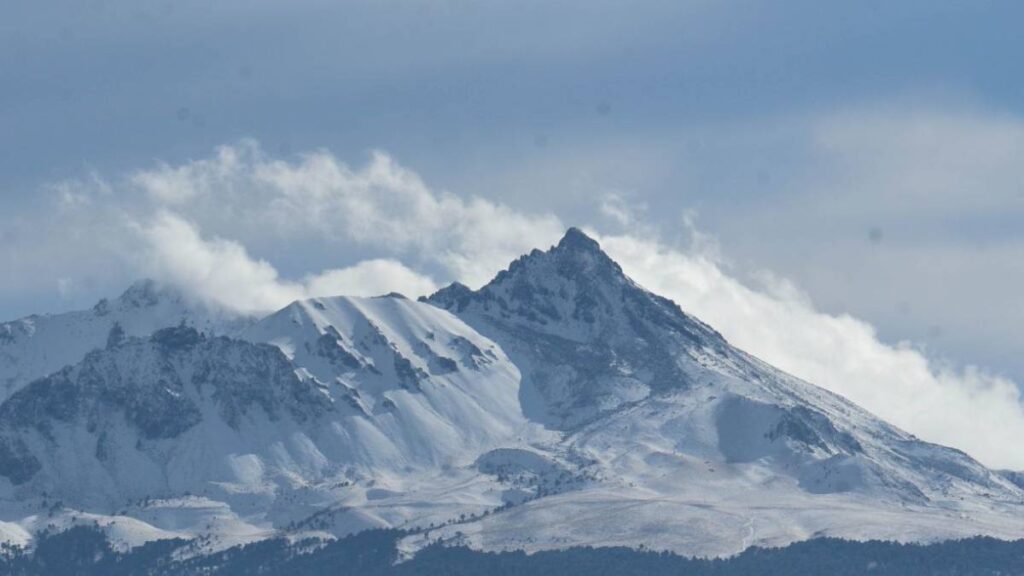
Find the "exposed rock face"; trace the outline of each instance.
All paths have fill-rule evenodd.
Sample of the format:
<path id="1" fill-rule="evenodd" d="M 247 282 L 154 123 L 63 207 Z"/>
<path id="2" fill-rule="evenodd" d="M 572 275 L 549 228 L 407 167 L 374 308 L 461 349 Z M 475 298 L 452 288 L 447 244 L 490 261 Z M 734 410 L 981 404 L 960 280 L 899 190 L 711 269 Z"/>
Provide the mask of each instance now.
<path id="1" fill-rule="evenodd" d="M 135 456 L 151 460 L 157 456 L 149 448 L 160 446 L 174 452 L 173 442 L 195 428 L 207 417 L 215 417 L 237 433 L 246 418 L 275 422 L 284 418 L 300 423 L 322 416 L 333 409 L 331 402 L 317 389 L 315 380 L 299 377 L 286 357 L 276 347 L 220 337 L 208 338 L 189 326 L 160 329 L 148 338 L 130 338 L 105 349 L 91 352 L 79 363 L 25 386 L 0 406 L 0 475 L 21 486 L 43 471 L 50 474 L 43 482 L 61 483 L 59 471 L 68 467 L 61 454 L 72 447 L 93 446 L 92 450 L 76 453 L 72 461 L 84 466 L 83 472 L 98 468 L 116 477 L 116 471 L 108 469 L 119 455 L 112 443 L 131 446 Z M 132 478 L 119 478 L 128 484 Z"/>
<path id="2" fill-rule="evenodd" d="M 0 324 L 0 401 L 28 383 L 55 372 L 66 366 L 79 362 L 89 351 L 117 344 L 126 336 L 147 337 L 156 330 L 184 323 L 208 334 L 229 335 L 251 323 L 252 319 L 222 310 L 214 310 L 189 301 L 181 292 L 171 286 L 163 286 L 151 280 L 143 280 L 133 284 L 119 297 L 113 300 L 102 299 L 92 309 L 53 315 L 36 315 Z"/>
<path id="3" fill-rule="evenodd" d="M 727 354 L 728 345 L 716 331 L 682 312 L 676 304 L 641 288 L 623 274 L 621 267 L 600 250 L 598 243 L 573 227 L 557 245 L 545 253 L 537 250 L 517 260 L 481 289 L 475 292 L 460 284 L 448 286 L 425 300 L 450 311 L 500 343 L 524 371 L 522 398 L 527 414 L 553 428 L 570 429 L 607 412 L 643 398 L 654 392 L 684 388 L 693 384 L 687 366 L 696 356 Z"/>
<path id="4" fill-rule="evenodd" d="M 444 466 L 471 466 L 478 453 L 507 443 L 526 422 L 517 403 L 518 373 L 495 345 L 447 313 L 429 305 L 392 297 L 377 299 L 320 299 L 295 303 L 246 331 L 250 340 L 208 336 L 186 324 L 160 329 L 147 338 L 125 337 L 112 330 L 105 347 L 88 353 L 80 362 L 22 387 L 0 406 L 0 500 L 58 497 L 66 504 L 108 512 L 140 498 L 178 498 L 197 493 L 252 512 L 254 505 L 266 523 L 299 521 L 314 503 L 333 503 L 358 478 L 378 495 L 385 478 L 418 483 Z M 366 525 L 388 525 L 382 518 Z"/>

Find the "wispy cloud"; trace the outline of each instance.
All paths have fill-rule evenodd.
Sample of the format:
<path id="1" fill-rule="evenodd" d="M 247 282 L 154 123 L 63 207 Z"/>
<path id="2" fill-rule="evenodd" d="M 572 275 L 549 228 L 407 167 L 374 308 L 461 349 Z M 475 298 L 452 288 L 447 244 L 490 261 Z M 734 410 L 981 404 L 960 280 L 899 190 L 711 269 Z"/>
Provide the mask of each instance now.
<path id="1" fill-rule="evenodd" d="M 163 166 L 135 173 L 130 180 L 158 204 L 169 207 L 202 227 L 241 239 L 273 237 L 285 241 L 314 241 L 331 245 L 346 245 L 415 258 L 470 283 L 479 284 L 489 279 L 495 261 L 511 259 L 534 246 L 535 241 L 550 242 L 557 238 L 563 226 L 553 215 L 522 213 L 479 197 L 463 198 L 449 193 L 431 190 L 416 173 L 404 168 L 383 152 L 375 152 L 365 166 L 353 168 L 324 151 L 311 152 L 293 163 L 269 157 L 252 141 L 220 148 L 213 157 L 177 166 Z"/>
<path id="2" fill-rule="evenodd" d="M 296 281 L 283 280 L 273 265 L 264 260 L 253 258 L 239 242 L 215 237 L 203 238 L 195 225 L 170 212 L 163 211 L 141 229 L 141 235 L 147 242 L 147 257 L 143 273 L 185 288 L 191 295 L 205 302 L 244 313 L 257 313 L 275 310 L 295 300 L 312 296 L 329 296 L 341 294 L 362 296 L 382 294 L 391 291 L 400 291 L 414 296 L 429 293 L 438 287 L 433 280 L 408 268 L 394 260 L 376 259 L 363 261 L 346 268 L 325 270 Z"/>
<path id="3" fill-rule="evenodd" d="M 624 235 L 601 237 L 602 244 L 633 278 L 648 288 L 675 300 L 680 306 L 715 327 L 734 344 L 792 374 L 847 397 L 890 422 L 929 441 L 961 448 L 991 466 L 1024 469 L 1024 450 L 1017 441 L 1024 433 L 1024 410 L 1016 383 L 974 367 L 959 369 L 932 361 L 908 343 L 892 345 L 880 341 L 872 325 L 848 315 L 829 315 L 816 310 L 805 295 L 788 282 L 776 280 L 771 286 L 751 287 L 732 277 L 712 254 L 674 249 L 653 239 Z"/>

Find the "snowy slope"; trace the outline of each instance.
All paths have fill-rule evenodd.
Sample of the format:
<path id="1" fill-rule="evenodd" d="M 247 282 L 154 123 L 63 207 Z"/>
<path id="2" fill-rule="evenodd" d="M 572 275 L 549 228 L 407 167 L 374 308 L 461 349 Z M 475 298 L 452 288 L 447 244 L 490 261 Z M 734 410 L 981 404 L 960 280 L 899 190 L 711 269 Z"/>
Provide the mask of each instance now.
<path id="1" fill-rule="evenodd" d="M 160 328 L 177 325 L 183 322 L 207 333 L 223 334 L 232 332 L 245 324 L 247 320 L 226 312 L 210 310 L 203 306 L 190 304 L 183 295 L 172 287 L 159 285 L 151 280 L 143 280 L 135 283 L 114 301 L 102 300 L 91 309 L 52 315 L 36 315 L 0 324 L 0 399 L 5 398 L 25 384 L 81 360 L 91 350 L 104 347 L 111 336 L 145 336 Z"/>
<path id="2" fill-rule="evenodd" d="M 449 466 L 471 454 L 496 446 L 521 432 L 527 424 L 517 401 L 519 373 L 500 349 L 447 312 L 396 295 L 373 298 L 319 298 L 294 303 L 245 330 L 240 337 L 256 342 L 267 342 L 280 348 L 300 369 L 324 383 L 328 394 L 360 418 L 356 422 L 372 422 L 372 430 L 354 426 L 349 433 L 353 446 L 360 446 L 366 468 L 402 470 L 411 465 Z"/>
<path id="3" fill-rule="evenodd" d="M 5 496 L 23 498 L 44 494 L 62 501 L 99 509 L 115 508 L 135 499 L 163 497 L 201 491 L 210 483 L 228 482 L 259 487 L 264 478 L 225 455 L 246 454 L 280 441 L 281 446 L 272 451 L 279 465 L 300 473 L 319 474 L 326 466 L 321 455 L 305 450 L 307 441 L 287 435 L 334 409 L 312 379 L 300 377 L 278 349 L 220 337 L 209 339 L 188 326 L 162 329 L 145 339 L 135 338 L 87 354 L 83 361 L 26 386 L 12 395 L 0 408 L 0 474 L 5 480 L 0 488 Z"/>
<path id="4" fill-rule="evenodd" d="M 221 546 L 285 529 L 324 524 L 339 534 L 376 526 L 439 522 L 499 505 L 499 497 L 481 498 L 467 483 L 490 484 L 472 467 L 478 455 L 531 432 L 517 402 L 519 373 L 498 348 L 449 314 L 426 304 L 391 297 L 375 299 L 337 298 L 297 302 L 250 328 L 245 334 L 256 341 L 266 336 L 274 345 L 220 337 L 207 337 L 187 326 L 162 329 L 147 338 L 128 338 L 87 354 L 83 361 L 21 388 L 0 407 L 0 498 L 11 508 L 38 513 L 59 502 L 54 516 L 59 519 L 86 513 L 138 522 L 125 541 L 139 540 L 138 530 L 163 536 L 211 534 Z M 27 527 L 35 521 L 12 511 L 5 514 Z"/>
<path id="5" fill-rule="evenodd" d="M 782 375 L 751 386 L 727 374 L 707 372 L 700 387 L 655 395 L 581 428 L 565 437 L 551 452 L 574 455 L 571 474 L 585 481 L 549 493 L 510 475 L 504 485 L 525 489 L 530 495 L 523 504 L 484 518 L 408 538 L 409 551 L 437 538 L 484 549 L 547 549 L 574 545 L 650 547 L 697 555 L 729 555 L 752 545 L 780 545 L 821 535 L 860 539 L 932 540 L 984 534 L 1014 539 L 1024 536 L 1021 515 L 1024 492 L 956 450 L 924 443 L 879 421 L 842 400 Z"/>
<path id="6" fill-rule="evenodd" d="M 813 536 L 932 538 L 980 534 L 1021 537 L 1024 525 L 1016 520 L 1024 509 L 1024 493 L 1018 485 L 956 450 L 925 443 L 891 426 L 840 397 L 785 374 L 728 345 L 721 336 L 668 301 L 637 287 L 584 233 L 572 229 L 554 249 L 525 256 L 477 292 L 455 284 L 430 297 L 429 301 L 450 310 L 501 345 L 523 372 L 522 397 L 531 414 L 566 433 L 554 452 L 574 455 L 582 474 L 593 480 L 480 521 L 440 531 L 432 537 L 451 538 L 457 530 L 468 543 L 485 548 L 541 548 L 570 545 L 657 545 L 693 554 L 733 554 L 751 544 L 779 544 Z"/>

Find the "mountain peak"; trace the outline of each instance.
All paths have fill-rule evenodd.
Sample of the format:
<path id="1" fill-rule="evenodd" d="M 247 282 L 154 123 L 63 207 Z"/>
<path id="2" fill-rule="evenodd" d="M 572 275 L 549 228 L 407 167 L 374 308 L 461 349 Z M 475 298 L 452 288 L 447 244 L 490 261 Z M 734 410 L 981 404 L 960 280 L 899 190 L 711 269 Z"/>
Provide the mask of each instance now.
<path id="1" fill-rule="evenodd" d="M 554 275 L 584 284 L 604 283 L 621 284 L 627 280 L 620 266 L 602 250 L 600 244 L 577 227 L 570 227 L 558 244 L 546 251 L 534 250 L 513 262 L 507 271 L 499 273 L 492 283 L 500 283 L 510 276 L 517 277 L 543 275 Z"/>
<path id="2" fill-rule="evenodd" d="M 721 348 L 725 342 L 717 332 L 686 314 L 673 302 L 649 292 L 628 278 L 618 263 L 602 250 L 598 242 L 576 227 L 570 227 L 557 245 L 546 251 L 535 250 L 517 259 L 490 282 L 476 291 L 455 282 L 424 300 L 457 313 L 472 309 L 503 324 L 518 324 L 573 340 L 588 340 L 605 337 L 610 333 L 628 334 L 627 339 L 632 339 L 639 326 L 649 324 L 672 331 L 694 345 Z"/>
<path id="3" fill-rule="evenodd" d="M 599 243 L 595 240 L 576 227 L 570 227 L 556 246 L 556 250 L 566 250 L 596 252 L 602 252 Z"/>
<path id="4" fill-rule="evenodd" d="M 519 258 L 478 291 L 454 284 L 433 294 L 425 301 L 448 310 L 509 350 L 512 360 L 521 359 L 529 366 L 544 367 L 538 371 L 528 371 L 523 377 L 524 413 L 557 430 L 577 426 L 605 412 L 633 402 L 654 391 L 686 388 L 693 380 L 679 361 L 680 355 L 727 357 L 730 349 L 722 336 L 695 318 L 688 316 L 672 301 L 649 292 L 628 278 L 618 263 L 602 251 L 598 243 L 577 228 L 570 228 L 558 244 L 547 251 L 536 250 Z"/>

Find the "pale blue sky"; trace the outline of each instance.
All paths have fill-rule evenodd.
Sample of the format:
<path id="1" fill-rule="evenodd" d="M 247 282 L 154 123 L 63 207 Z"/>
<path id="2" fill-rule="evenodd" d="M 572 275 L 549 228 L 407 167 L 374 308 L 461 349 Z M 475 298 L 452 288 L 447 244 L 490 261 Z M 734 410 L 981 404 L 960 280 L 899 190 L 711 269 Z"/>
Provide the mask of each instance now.
<path id="1" fill-rule="evenodd" d="M 287 158 L 320 147 L 357 166 L 366 161 L 372 148 L 385 150 L 435 188 L 485 197 L 528 212 L 553 212 L 566 222 L 616 222 L 598 207 L 610 198 L 630 208 L 639 222 L 667 238 L 683 235 L 683 214 L 695 214 L 698 228 L 715 238 L 738 275 L 756 278 L 761 269 L 794 280 L 823 311 L 852 313 L 873 323 L 887 342 L 910 339 L 957 363 L 977 363 L 1024 381 L 1021 324 L 1024 318 L 1024 83 L 1019 57 L 1024 51 L 1024 5 L 1018 2 L 948 1 L 779 2 L 679 0 L 668 2 L 472 2 L 468 1 L 236 2 L 86 0 L 8 3 L 0 20 L 0 240 L 14 248 L 50 200 L 48 184 L 94 173 L 108 176 L 210 156 L 215 146 L 253 137 L 271 154 Z M 40 263 L 41 282 L 10 282 L 0 294 L 0 318 L 74 307 L 111 292 L 124 280 L 116 273 L 77 283 L 78 293 L 60 293 L 56 272 Z M 301 275 L 330 260 L 362 256 L 267 243 L 247 246 L 287 275 Z"/>

